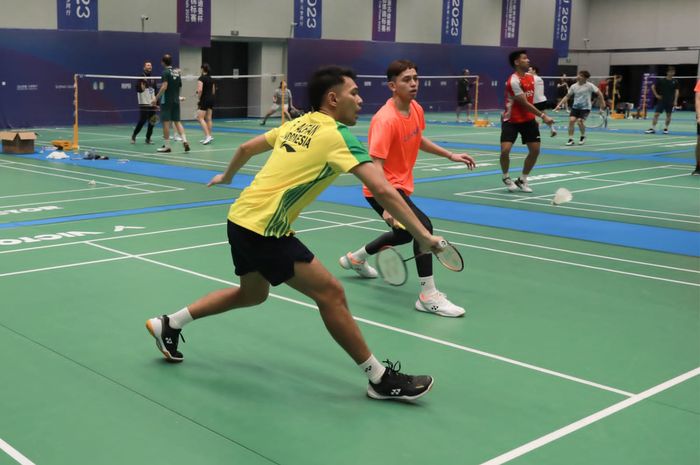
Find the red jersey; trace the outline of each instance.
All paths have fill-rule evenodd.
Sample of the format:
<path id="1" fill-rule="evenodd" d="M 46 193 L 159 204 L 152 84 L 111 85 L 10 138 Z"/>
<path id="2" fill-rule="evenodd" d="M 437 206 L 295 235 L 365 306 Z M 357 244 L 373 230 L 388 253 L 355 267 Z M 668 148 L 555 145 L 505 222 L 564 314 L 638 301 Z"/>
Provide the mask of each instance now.
<path id="1" fill-rule="evenodd" d="M 520 95 L 524 95 L 529 103 L 533 105 L 535 83 L 534 85 L 534 75 L 527 73 L 521 76 L 514 72 L 506 82 L 505 91 L 505 110 L 502 116 L 502 120 L 514 123 L 524 123 L 535 119 L 535 115 L 520 104 L 515 101 L 514 97 Z"/>

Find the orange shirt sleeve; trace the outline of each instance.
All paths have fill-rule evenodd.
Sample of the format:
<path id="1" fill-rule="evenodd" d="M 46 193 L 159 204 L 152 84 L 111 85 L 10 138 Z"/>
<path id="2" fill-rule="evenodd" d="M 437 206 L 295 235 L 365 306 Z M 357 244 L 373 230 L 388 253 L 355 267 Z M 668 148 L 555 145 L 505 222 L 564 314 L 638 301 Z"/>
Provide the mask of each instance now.
<path id="1" fill-rule="evenodd" d="M 393 128 L 389 121 L 384 119 L 375 117 L 371 122 L 368 136 L 369 152 L 371 156 L 376 158 L 387 159 L 390 153 L 391 145 L 393 138 Z"/>
<path id="2" fill-rule="evenodd" d="M 694 89 L 694 92 L 700 92 L 700 80 L 698 80 Z"/>

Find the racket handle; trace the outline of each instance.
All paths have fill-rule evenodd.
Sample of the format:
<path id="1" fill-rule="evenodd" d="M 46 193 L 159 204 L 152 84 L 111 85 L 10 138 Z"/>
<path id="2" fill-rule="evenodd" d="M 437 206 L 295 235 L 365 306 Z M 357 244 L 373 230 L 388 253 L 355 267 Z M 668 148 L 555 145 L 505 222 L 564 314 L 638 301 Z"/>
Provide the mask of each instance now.
<path id="1" fill-rule="evenodd" d="M 448 244 L 446 240 L 445 241 L 444 239 L 439 242 L 440 247 L 444 249 L 445 248 L 446 248 Z"/>

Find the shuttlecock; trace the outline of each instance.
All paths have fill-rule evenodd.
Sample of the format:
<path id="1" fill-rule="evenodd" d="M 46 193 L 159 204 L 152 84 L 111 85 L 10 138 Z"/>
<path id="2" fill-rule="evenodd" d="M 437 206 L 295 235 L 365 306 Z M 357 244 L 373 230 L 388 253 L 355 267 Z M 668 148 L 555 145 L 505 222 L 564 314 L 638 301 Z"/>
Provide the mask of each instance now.
<path id="1" fill-rule="evenodd" d="M 91 186 L 95 186 L 96 185 L 96 181 L 95 180 L 91 180 L 87 183 Z"/>
<path id="2" fill-rule="evenodd" d="M 551 203 L 554 205 L 559 205 L 570 201 L 574 198 L 572 194 L 567 188 L 560 188 L 556 190 L 556 191 Z"/>

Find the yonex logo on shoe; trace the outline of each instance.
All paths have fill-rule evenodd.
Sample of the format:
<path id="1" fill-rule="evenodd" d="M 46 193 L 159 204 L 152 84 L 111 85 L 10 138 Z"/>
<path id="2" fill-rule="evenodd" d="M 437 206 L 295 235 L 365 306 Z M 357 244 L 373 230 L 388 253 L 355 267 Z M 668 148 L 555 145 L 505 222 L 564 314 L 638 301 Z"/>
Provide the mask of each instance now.
<path id="1" fill-rule="evenodd" d="M 373 367 L 369 366 L 365 368 L 364 371 L 366 373 L 371 371 L 373 369 L 371 368 Z"/>
<path id="2" fill-rule="evenodd" d="M 165 340 L 166 343 L 168 344 L 172 344 L 172 339 L 170 337 L 166 337 Z"/>
<path id="3" fill-rule="evenodd" d="M 401 391 L 401 389 L 399 388 L 397 389 L 392 389 L 391 391 L 391 395 L 395 396 L 400 395 Z"/>

